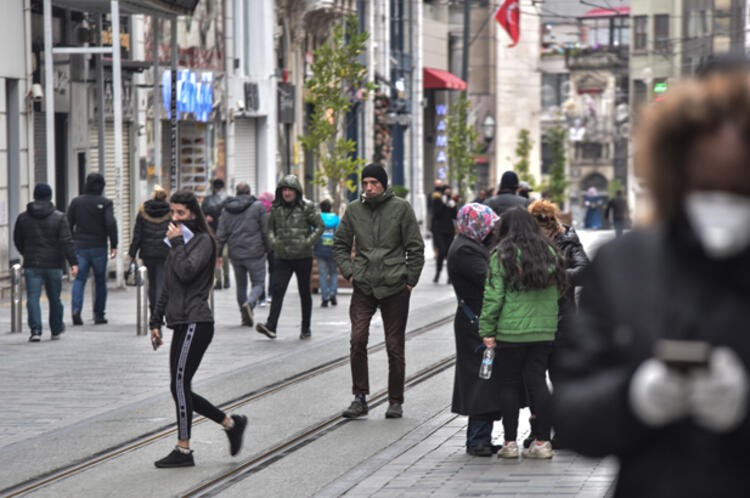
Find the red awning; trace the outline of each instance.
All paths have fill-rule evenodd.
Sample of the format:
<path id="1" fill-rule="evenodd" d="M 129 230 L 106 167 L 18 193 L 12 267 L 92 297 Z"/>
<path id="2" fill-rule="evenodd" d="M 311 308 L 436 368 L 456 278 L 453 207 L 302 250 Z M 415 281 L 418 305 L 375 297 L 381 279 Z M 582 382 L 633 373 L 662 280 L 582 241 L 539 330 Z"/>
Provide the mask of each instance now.
<path id="1" fill-rule="evenodd" d="M 467 83 L 451 73 L 447 71 L 425 67 L 423 69 L 423 85 L 424 89 L 449 90 L 467 90 Z"/>
<path id="2" fill-rule="evenodd" d="M 610 17 L 625 16 L 629 15 L 630 11 L 630 6 L 619 6 L 621 7 L 609 8 L 595 8 L 588 11 L 583 15 L 584 19 L 604 17 Z"/>

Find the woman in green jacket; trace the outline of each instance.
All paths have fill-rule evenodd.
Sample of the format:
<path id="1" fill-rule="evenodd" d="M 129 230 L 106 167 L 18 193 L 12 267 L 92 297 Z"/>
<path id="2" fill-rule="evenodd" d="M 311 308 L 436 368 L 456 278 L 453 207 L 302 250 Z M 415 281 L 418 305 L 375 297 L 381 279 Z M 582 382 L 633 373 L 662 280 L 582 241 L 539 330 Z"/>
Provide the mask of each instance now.
<path id="1" fill-rule="evenodd" d="M 552 450 L 550 442 L 551 416 L 551 395 L 546 384 L 546 372 L 557 326 L 558 310 L 558 299 L 566 287 L 565 273 L 559 253 L 543 236 L 533 217 L 523 208 L 513 208 L 502 213 L 498 231 L 499 244 L 490 257 L 489 272 L 485 285 L 479 332 L 486 347 L 496 349 L 493 375 L 502 378 L 500 392 L 505 443 L 497 455 L 502 458 L 517 458 L 519 453 L 516 441 L 522 384 L 526 385 L 533 405 L 537 410 L 538 440 L 522 454 L 528 458 L 552 458 Z"/>

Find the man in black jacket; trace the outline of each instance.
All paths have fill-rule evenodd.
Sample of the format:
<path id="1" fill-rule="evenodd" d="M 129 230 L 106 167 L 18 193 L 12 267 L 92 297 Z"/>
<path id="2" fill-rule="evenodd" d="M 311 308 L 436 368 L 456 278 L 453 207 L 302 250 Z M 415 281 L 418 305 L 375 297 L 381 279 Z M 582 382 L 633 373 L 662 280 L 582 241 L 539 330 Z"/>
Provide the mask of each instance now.
<path id="1" fill-rule="evenodd" d="M 252 196 L 250 186 L 242 181 L 236 188 L 236 196 L 227 200 L 220 218 L 217 234 L 218 254 L 222 254 L 224 246 L 228 246 L 228 253 L 232 263 L 237 287 L 236 295 L 243 326 L 253 326 L 253 311 L 261 296 L 265 285 L 266 255 L 270 249 L 270 242 L 268 238 L 268 214 L 262 203 Z M 247 287 L 248 274 L 250 275 L 251 289 L 248 294 Z M 221 255 L 217 264 L 223 264 Z"/>
<path id="2" fill-rule="evenodd" d="M 206 219 L 214 234 L 218 233 L 219 222 L 222 211 L 228 198 L 225 188 L 225 183 L 223 179 L 219 178 L 215 178 L 212 182 L 212 193 L 203 200 L 201 207 Z M 230 287 L 229 264 L 229 259 L 223 257 L 221 266 L 215 269 L 215 290 L 226 289 Z M 220 256 L 227 256 L 220 251 Z"/>
<path id="3" fill-rule="evenodd" d="M 34 202 L 28 203 L 26 212 L 20 214 L 14 227 L 14 244 L 23 256 L 24 272 L 27 290 L 28 323 L 31 330 L 30 342 L 39 342 L 41 338 L 42 324 L 40 304 L 41 289 L 43 283 L 49 302 L 49 322 L 53 341 L 65 330 L 63 319 L 63 305 L 60 297 L 62 286 L 62 275 L 66 258 L 71 266 L 71 274 L 75 277 L 78 271 L 77 262 L 69 226 L 64 214 L 56 209 L 51 201 L 52 191 L 48 184 L 40 183 L 34 188 Z"/>
<path id="4" fill-rule="evenodd" d="M 616 237 L 622 236 L 624 228 L 625 228 L 629 221 L 629 210 L 627 201 L 623 194 L 622 190 L 617 190 L 616 196 L 607 203 L 605 214 L 605 219 L 610 220 L 610 212 L 612 217 L 612 222 L 615 232 Z"/>
<path id="5" fill-rule="evenodd" d="M 68 221 L 73 232 L 79 271 L 72 288 L 72 317 L 74 325 L 82 325 L 81 313 L 86 282 L 89 268 L 93 268 L 95 279 L 95 293 L 94 312 L 95 324 L 107 324 L 105 314 L 107 291 L 106 283 L 107 265 L 107 237 L 110 244 L 109 258 L 116 258 L 118 241 L 116 221 L 114 217 L 112 201 L 102 195 L 105 183 L 102 174 L 93 172 L 87 175 L 84 194 L 73 199 L 67 211 Z"/>
<path id="6" fill-rule="evenodd" d="M 506 171 L 502 176 L 498 191 L 498 194 L 485 201 L 485 204 L 492 208 L 495 213 L 500 216 L 506 210 L 512 207 L 517 206 L 527 207 L 529 203 L 529 199 L 516 195 L 519 188 L 519 180 L 517 174 L 512 171 Z"/>

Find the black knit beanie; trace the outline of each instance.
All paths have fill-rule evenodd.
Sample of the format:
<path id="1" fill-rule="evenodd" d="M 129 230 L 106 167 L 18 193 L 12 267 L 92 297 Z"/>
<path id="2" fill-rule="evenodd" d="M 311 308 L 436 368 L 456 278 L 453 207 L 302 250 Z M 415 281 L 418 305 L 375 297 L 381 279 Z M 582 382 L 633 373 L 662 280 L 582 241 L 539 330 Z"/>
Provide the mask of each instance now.
<path id="1" fill-rule="evenodd" d="M 369 178 L 375 178 L 382 184 L 385 189 L 388 185 L 388 176 L 386 170 L 379 164 L 375 163 L 371 163 L 364 167 L 362 171 L 361 177 L 362 179 Z"/>
<path id="2" fill-rule="evenodd" d="M 51 188 L 48 184 L 44 183 L 38 183 L 35 187 L 33 193 L 34 200 L 39 201 L 44 201 L 52 199 L 52 192 Z"/>

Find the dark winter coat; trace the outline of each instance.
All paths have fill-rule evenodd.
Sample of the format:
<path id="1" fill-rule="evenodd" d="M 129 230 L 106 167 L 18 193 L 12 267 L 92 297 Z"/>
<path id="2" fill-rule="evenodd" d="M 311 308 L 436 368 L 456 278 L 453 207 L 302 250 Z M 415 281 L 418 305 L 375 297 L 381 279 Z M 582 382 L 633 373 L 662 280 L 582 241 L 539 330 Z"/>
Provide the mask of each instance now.
<path id="1" fill-rule="evenodd" d="M 626 222 L 629 218 L 629 211 L 627 201 L 623 196 L 617 196 L 610 200 L 607 204 L 605 212 L 605 219 L 609 219 L 611 214 L 613 222 Z"/>
<path id="2" fill-rule="evenodd" d="M 67 218 L 73 233 L 73 238 L 76 249 L 107 247 L 107 238 L 109 238 L 111 248 L 116 250 L 118 243 L 117 225 L 113 212 L 113 202 L 102 195 L 104 184 L 96 181 L 88 181 L 85 188 L 85 193 L 73 199 L 67 210 Z"/>
<path id="3" fill-rule="evenodd" d="M 589 259 L 574 229 L 571 226 L 563 225 L 563 232 L 555 236 L 554 242 L 559 251 L 563 256 L 568 285 L 568 289 L 561 298 L 560 307 L 560 313 L 561 317 L 575 312 L 576 308 L 576 302 L 575 298 L 576 288 L 582 285 L 583 272 L 589 263 Z"/>
<path id="4" fill-rule="evenodd" d="M 454 332 L 456 344 L 456 362 L 453 392 L 452 411 L 459 414 L 476 416 L 480 415 L 493 416 L 501 410 L 500 399 L 497 395 L 499 391 L 499 376 L 493 376 L 488 380 L 483 380 L 477 377 L 483 353 L 481 349 L 483 342 L 478 333 L 478 325 L 470 323 L 470 319 L 459 304 L 454 321 Z M 447 262 L 448 272 L 457 298 L 463 299 L 475 315 L 481 311 L 484 286 L 488 270 L 489 250 L 481 244 L 460 234 L 452 244 L 448 252 Z"/>
<path id="5" fill-rule="evenodd" d="M 455 223 L 457 215 L 457 208 L 455 205 L 451 207 L 444 202 L 444 198 L 442 197 L 434 197 L 432 200 L 432 223 L 431 228 L 433 233 L 444 234 L 455 234 Z"/>
<path id="6" fill-rule="evenodd" d="M 210 216 L 211 220 L 209 224 L 216 234 L 218 229 L 220 217 L 226 201 L 228 197 L 222 193 L 215 192 L 205 198 L 201 206 L 201 208 L 205 216 Z"/>
<path id="7" fill-rule="evenodd" d="M 64 267 L 66 258 L 70 266 L 78 264 L 70 230 L 67 220 L 62 212 L 56 210 L 54 204 L 50 201 L 35 201 L 27 204 L 27 210 L 18 216 L 14 229 L 14 243 L 19 252 L 23 255 L 23 266 L 29 268 L 37 268 L 58 269 Z"/>
<path id="8" fill-rule="evenodd" d="M 484 204 L 490 207 L 497 215 L 501 215 L 506 210 L 516 206 L 527 207 L 529 203 L 529 199 L 519 196 L 512 192 L 502 192 L 485 201 Z"/>
<path id="9" fill-rule="evenodd" d="M 253 259 L 265 257 L 266 253 L 270 251 L 270 242 L 268 236 L 268 215 L 263 204 L 252 195 L 240 195 L 229 199 L 225 202 L 223 211 L 219 220 L 219 225 L 217 236 L 218 254 L 222 253 L 224 245 L 228 245 L 228 254 L 230 259 L 235 260 Z"/>
<path id="10" fill-rule="evenodd" d="M 349 204 L 344 214 L 334 239 L 334 258 L 341 273 L 347 279 L 351 277 L 355 286 L 364 293 L 377 299 L 382 299 L 403 291 L 405 286 L 416 286 L 424 264 L 424 244 L 414 212 L 410 204 L 405 200 L 395 196 L 389 187 L 383 194 L 374 199 L 361 198 Z M 351 260 L 351 249 L 355 246 L 355 258 Z"/>
<path id="11" fill-rule="evenodd" d="M 620 460 L 616 495 L 627 497 L 747 496 L 750 455 L 744 448 L 750 439 L 750 419 L 746 418 L 739 428 L 725 435 L 714 434 L 687 419 L 656 429 L 645 426 L 633 415 L 628 399 L 628 391 L 636 367 L 653 354 L 655 341 L 661 338 L 701 340 L 733 349 L 742 360 L 746 371 L 750 371 L 750 342 L 747 307 L 750 302 L 750 250 L 728 261 L 708 260 L 683 217 L 664 227 L 635 232 L 602 247 L 585 273 L 578 315 L 574 323 L 575 333 L 559 344 L 556 358 L 558 377 L 555 387 L 556 434 L 573 450 L 591 457 L 614 455 Z"/>
<path id="12" fill-rule="evenodd" d="M 278 184 L 269 219 L 268 228 L 270 242 L 275 258 L 286 259 L 298 259 L 311 258 L 313 254 L 313 248 L 324 229 L 324 224 L 313 202 L 303 197 L 301 184 L 295 175 L 286 175 Z M 291 205 L 284 202 L 281 192 L 282 188 L 291 188 L 297 191 L 296 199 Z"/>
<path id="13" fill-rule="evenodd" d="M 213 315 L 208 303 L 208 298 L 214 282 L 214 267 L 216 256 L 215 244 L 210 235 L 204 232 L 194 233 L 193 237 L 186 245 L 182 236 L 175 237 L 169 240 L 171 247 L 165 264 L 164 287 L 150 320 L 150 328 L 160 328 L 165 318 L 167 327 L 172 328 L 176 325 L 203 322 L 213 322 Z"/>
<path id="14" fill-rule="evenodd" d="M 143 260 L 161 262 L 165 261 L 170 249 L 164 241 L 170 221 L 170 205 L 165 201 L 152 199 L 147 201 L 140 207 L 133 231 L 133 238 L 129 250 L 129 256 L 134 259 L 137 255 Z"/>

